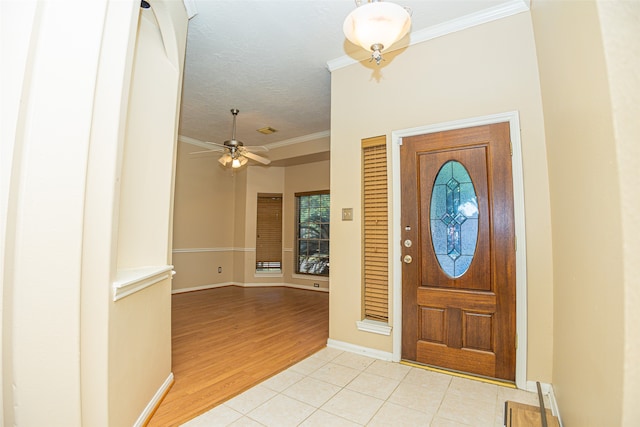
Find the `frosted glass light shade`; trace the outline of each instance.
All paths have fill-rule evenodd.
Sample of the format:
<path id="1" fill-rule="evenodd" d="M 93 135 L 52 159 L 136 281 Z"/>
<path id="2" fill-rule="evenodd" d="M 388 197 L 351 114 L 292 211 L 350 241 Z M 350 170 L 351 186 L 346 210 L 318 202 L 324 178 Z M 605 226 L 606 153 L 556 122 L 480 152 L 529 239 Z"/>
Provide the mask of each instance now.
<path id="1" fill-rule="evenodd" d="M 386 49 L 406 35 L 411 26 L 411 18 L 406 9 L 394 3 L 389 3 L 380 1 L 376 1 L 361 5 L 351 12 L 344 21 L 343 28 L 344 33 L 347 39 L 353 43 L 371 51 L 375 50 L 374 46 L 380 45 L 379 50 Z"/>

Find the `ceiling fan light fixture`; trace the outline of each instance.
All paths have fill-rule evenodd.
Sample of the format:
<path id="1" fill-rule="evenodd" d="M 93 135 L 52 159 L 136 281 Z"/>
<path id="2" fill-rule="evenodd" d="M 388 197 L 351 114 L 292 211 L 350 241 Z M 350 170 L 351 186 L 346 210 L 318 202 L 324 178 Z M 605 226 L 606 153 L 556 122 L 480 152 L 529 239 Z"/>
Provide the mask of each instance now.
<path id="1" fill-rule="evenodd" d="M 231 155 L 227 153 L 225 153 L 220 157 L 218 161 L 224 166 L 226 166 L 232 159 Z"/>
<path id="2" fill-rule="evenodd" d="M 406 8 L 394 3 L 384 2 L 380 0 L 370 0 L 352 11 L 346 18 L 343 25 L 344 34 L 349 41 L 372 52 L 372 59 L 379 65 L 382 59 L 382 51 L 389 48 L 409 32 L 411 25 L 411 17 Z"/>
<path id="3" fill-rule="evenodd" d="M 239 156 L 235 158 L 234 157 L 231 163 L 232 168 L 239 168 L 247 163 L 248 159 L 246 157 L 242 156 Z"/>

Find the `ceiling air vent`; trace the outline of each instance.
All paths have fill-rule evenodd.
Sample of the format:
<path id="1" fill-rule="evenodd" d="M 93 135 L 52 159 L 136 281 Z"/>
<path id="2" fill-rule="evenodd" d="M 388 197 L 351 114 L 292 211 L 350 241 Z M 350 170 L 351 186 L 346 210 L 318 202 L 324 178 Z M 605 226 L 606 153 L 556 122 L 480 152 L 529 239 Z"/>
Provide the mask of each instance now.
<path id="1" fill-rule="evenodd" d="M 277 130 L 271 127 L 266 127 L 262 128 L 257 130 L 257 131 L 263 134 L 268 135 L 277 132 Z"/>

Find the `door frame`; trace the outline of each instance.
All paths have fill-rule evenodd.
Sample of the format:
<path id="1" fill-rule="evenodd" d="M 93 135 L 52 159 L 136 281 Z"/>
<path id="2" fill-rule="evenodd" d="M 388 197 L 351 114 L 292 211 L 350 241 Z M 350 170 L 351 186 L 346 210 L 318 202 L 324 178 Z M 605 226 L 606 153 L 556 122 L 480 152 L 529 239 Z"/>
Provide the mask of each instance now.
<path id="1" fill-rule="evenodd" d="M 400 362 L 401 356 L 402 330 L 402 297 L 401 222 L 401 202 L 400 147 L 404 137 L 505 122 L 509 123 L 512 148 L 512 167 L 514 214 L 516 242 L 516 370 L 516 386 L 521 389 L 527 389 L 526 367 L 527 363 L 527 285 L 526 262 L 526 241 L 523 174 L 519 115 L 518 111 L 501 113 L 392 131 L 391 138 L 392 201 L 391 254 L 393 292 L 392 296 L 393 318 L 393 344 L 392 361 Z"/>

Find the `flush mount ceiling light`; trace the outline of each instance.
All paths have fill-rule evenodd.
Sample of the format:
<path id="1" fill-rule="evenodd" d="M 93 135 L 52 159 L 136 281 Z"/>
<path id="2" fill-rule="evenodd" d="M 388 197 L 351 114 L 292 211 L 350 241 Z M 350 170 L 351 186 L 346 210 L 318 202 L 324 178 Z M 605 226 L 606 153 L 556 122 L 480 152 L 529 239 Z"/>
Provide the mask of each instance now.
<path id="1" fill-rule="evenodd" d="M 343 25 L 343 31 L 348 40 L 372 52 L 372 59 L 379 65 L 382 59 L 382 50 L 390 48 L 392 44 L 396 42 L 406 35 L 410 29 L 411 25 L 410 13 L 403 7 L 394 3 L 384 2 L 380 0 L 355 0 L 357 8 L 348 15 Z"/>

